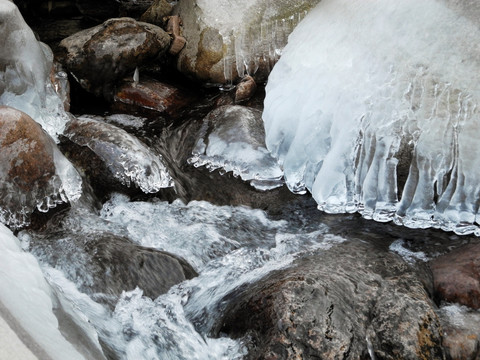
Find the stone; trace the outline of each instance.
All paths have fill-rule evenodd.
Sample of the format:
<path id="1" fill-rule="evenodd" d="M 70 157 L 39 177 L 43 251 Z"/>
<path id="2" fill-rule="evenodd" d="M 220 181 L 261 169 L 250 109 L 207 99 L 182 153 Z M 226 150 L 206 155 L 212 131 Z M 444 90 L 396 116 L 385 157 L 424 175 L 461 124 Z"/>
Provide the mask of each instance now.
<path id="1" fill-rule="evenodd" d="M 0 106 L 0 222 L 15 228 L 21 228 L 29 225 L 31 220 L 31 214 L 37 210 L 44 212 L 59 205 L 79 198 L 81 191 L 81 180 L 79 175 L 70 163 L 64 158 L 51 138 L 45 132 L 42 127 L 26 114 L 11 107 Z"/>
<path id="2" fill-rule="evenodd" d="M 173 187 L 173 182 L 162 156 L 156 153 L 135 137 L 115 125 L 104 122 L 102 117 L 85 116 L 74 119 L 68 123 L 64 133 L 65 137 L 62 148 L 68 158 L 84 172 L 96 193 L 101 198 L 106 196 L 113 191 L 118 191 L 131 194 L 142 193 L 157 193 L 161 188 Z"/>
<path id="3" fill-rule="evenodd" d="M 480 309 L 480 243 L 476 242 L 454 249 L 449 253 L 438 257 L 430 262 L 431 267 L 434 279 L 435 295 L 438 301 L 444 301 L 458 303 L 476 309 Z"/>
<path id="4" fill-rule="evenodd" d="M 114 96 L 113 109 L 119 111 L 126 113 L 131 113 L 157 116 L 160 114 L 166 114 L 173 116 L 193 101 L 195 97 L 174 86 L 151 79 L 145 78 L 141 78 L 138 82 L 128 80 L 121 83 L 117 88 Z"/>
<path id="5" fill-rule="evenodd" d="M 165 0 L 154 0 L 150 7 L 140 16 L 140 21 L 146 22 L 160 26 L 164 26 L 166 22 L 166 18 L 172 13 L 173 7 L 170 3 Z"/>
<path id="6" fill-rule="evenodd" d="M 367 359 L 375 357 L 379 359 L 446 359 L 442 344 L 442 332 L 435 307 L 414 269 L 394 254 L 362 241 L 351 240 L 294 261 L 291 267 L 271 273 L 258 282 L 237 290 L 225 297 L 224 302 L 228 304 L 223 317 L 213 331 L 214 335 L 226 334 L 235 338 L 247 336 L 249 352 L 245 359 Z"/>
<path id="7" fill-rule="evenodd" d="M 115 0 L 104 0 L 100 1 L 94 0 L 76 0 L 76 5 L 81 14 L 87 19 L 96 23 L 99 23 L 111 18 L 115 18 L 119 16 L 119 3 Z"/>
<path id="8" fill-rule="evenodd" d="M 30 251 L 51 266 L 62 270 L 68 279 L 77 284 L 79 290 L 101 301 L 114 305 L 118 297 L 124 291 L 133 290 L 137 287 L 141 288 L 145 295 L 154 299 L 160 295 L 166 293 L 170 287 L 183 281 L 197 276 L 196 271 L 183 259 L 170 253 L 140 246 L 128 239 L 106 232 L 97 231 L 92 233 L 84 232 L 73 225 L 73 229 L 57 229 L 36 235 L 34 239 L 30 241 Z M 75 256 L 75 261 L 70 260 Z"/>
<path id="9" fill-rule="evenodd" d="M 59 48 L 59 60 L 74 77 L 84 89 L 98 96 L 102 96 L 108 99 L 112 99 L 114 84 L 128 73 L 132 73 L 139 65 L 156 59 L 162 54 L 168 50 L 170 43 L 170 36 L 159 27 L 148 23 L 138 22 L 131 18 L 115 18 L 107 21 L 102 24 L 75 34 L 61 41 Z"/>
<path id="10" fill-rule="evenodd" d="M 182 35 L 186 40 L 186 47 L 178 54 L 177 68 L 186 75 L 205 82 L 219 84 L 235 83 L 246 75 L 252 75 L 257 82 L 266 80 L 270 71 L 286 44 L 288 35 L 309 10 L 316 5 L 319 1 L 295 0 L 253 0 L 238 2 L 226 0 L 211 1 L 203 0 L 181 0 L 174 9 L 173 14 L 179 15 L 183 22 Z"/>
<path id="11" fill-rule="evenodd" d="M 248 101 L 253 95 L 255 92 L 257 87 L 254 79 L 250 75 L 246 75 L 240 82 L 237 86 L 237 88 L 235 94 L 235 103 L 237 104 Z"/>

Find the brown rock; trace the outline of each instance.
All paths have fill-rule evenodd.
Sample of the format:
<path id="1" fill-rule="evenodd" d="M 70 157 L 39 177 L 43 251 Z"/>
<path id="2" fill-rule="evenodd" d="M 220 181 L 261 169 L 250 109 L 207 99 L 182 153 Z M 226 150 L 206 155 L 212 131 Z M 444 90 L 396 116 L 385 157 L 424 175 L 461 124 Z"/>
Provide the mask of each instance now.
<path id="1" fill-rule="evenodd" d="M 43 131 L 42 127 L 26 114 L 10 107 L 0 106 L 0 221 L 13 227 L 22 227 L 29 224 L 31 213 L 37 209 L 45 212 L 59 204 L 67 201 L 62 189 L 62 181 L 56 173 L 56 160 L 63 157 L 50 137 Z"/>
<path id="2" fill-rule="evenodd" d="M 118 18 L 108 20 L 101 25 L 82 31 L 63 40 L 59 46 L 60 51 L 59 58 L 62 63 L 74 76 L 84 89 L 98 96 L 102 95 L 108 99 L 113 96 L 112 91 L 114 83 L 143 63 L 156 59 L 161 54 L 167 51 L 170 45 L 170 36 L 159 27 L 148 23 L 138 22 L 130 18 Z"/>
<path id="3" fill-rule="evenodd" d="M 430 265 L 434 276 L 435 296 L 440 300 L 458 303 L 476 309 L 480 309 L 480 243 L 472 243 L 456 249 L 445 255 L 439 257 L 432 261 Z"/>
<path id="4" fill-rule="evenodd" d="M 255 92 L 257 87 L 256 84 L 255 80 L 250 75 L 246 75 L 237 86 L 237 89 L 235 95 L 235 102 L 236 104 L 241 103 L 248 100 L 252 97 Z"/>
<path id="5" fill-rule="evenodd" d="M 186 43 L 186 39 L 181 35 L 181 30 L 180 26 L 182 21 L 178 15 L 168 17 L 167 32 L 173 37 L 172 43 L 169 49 L 169 53 L 172 55 L 177 55 L 184 47 Z"/>
<path id="6" fill-rule="evenodd" d="M 172 13 L 173 6 L 165 0 L 155 0 L 149 8 L 145 12 L 140 18 L 141 21 L 146 22 L 160 26 L 164 27 L 166 18 Z"/>
<path id="7" fill-rule="evenodd" d="M 113 108 L 118 111 L 122 111 L 128 113 L 138 113 L 148 115 L 153 115 L 164 114 L 173 115 L 181 109 L 193 101 L 194 98 L 188 94 L 173 86 L 151 79 L 142 79 L 137 83 L 130 81 L 125 81 L 120 85 L 115 94 Z"/>

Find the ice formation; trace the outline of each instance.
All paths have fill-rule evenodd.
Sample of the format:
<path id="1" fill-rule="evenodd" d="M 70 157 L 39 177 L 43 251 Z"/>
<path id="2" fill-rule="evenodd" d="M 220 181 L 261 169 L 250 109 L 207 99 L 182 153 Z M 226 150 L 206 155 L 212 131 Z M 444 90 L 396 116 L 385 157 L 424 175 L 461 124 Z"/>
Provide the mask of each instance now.
<path id="1" fill-rule="evenodd" d="M 0 303 L 31 338 L 36 346 L 37 354 L 43 358 L 56 359 L 84 359 L 63 336 L 58 329 L 58 322 L 52 310 L 54 306 L 51 290 L 44 278 L 37 260 L 30 254 L 22 252 L 18 239 L 4 225 L 0 223 L 0 286 L 2 290 L 0 294 Z"/>
<path id="2" fill-rule="evenodd" d="M 292 34 L 281 58 L 270 75 L 263 117 L 265 125 L 267 147 L 278 159 L 284 170 L 286 182 L 291 190 L 298 193 L 310 191 L 321 209 L 331 213 L 360 211 L 364 217 L 384 221 L 392 220 L 410 227 L 439 227 L 459 233 L 480 233 L 476 224 L 480 223 L 480 149 L 478 142 L 480 127 L 478 108 L 480 85 L 477 74 L 480 70 L 480 59 L 478 9 L 474 3 L 434 0 L 376 1 L 324 0 L 302 21 Z"/>
<path id="3" fill-rule="evenodd" d="M 7 105 L 25 112 L 41 125 L 54 139 L 62 132 L 68 117 L 64 110 L 63 101 L 57 94 L 51 80 L 51 76 L 56 76 L 52 71 L 53 55 L 50 49 L 44 44 L 37 41 L 32 31 L 25 22 L 18 9 L 12 1 L 0 0 L 0 105 Z"/>
<path id="4" fill-rule="evenodd" d="M 188 161 L 195 166 L 205 166 L 211 171 L 219 169 L 224 173 L 231 172 L 245 181 L 249 181 L 252 186 L 259 190 L 269 190 L 283 185 L 283 174 L 275 159 L 270 154 L 265 146 L 264 140 L 265 136 L 260 111 L 240 106 L 227 106 L 217 108 L 207 115 L 199 132 L 198 139 L 193 150 L 193 155 Z"/>
<path id="5" fill-rule="evenodd" d="M 125 131 L 111 124 L 101 121 L 101 118 L 92 116 L 82 116 L 69 123 L 66 128 L 65 135 L 78 145 L 87 146 L 106 163 L 112 174 L 123 184 L 127 186 L 136 185 L 145 193 L 153 193 L 157 192 L 162 188 L 173 187 L 173 180 L 170 175 L 161 155 L 154 154 L 148 147 L 136 138 Z"/>

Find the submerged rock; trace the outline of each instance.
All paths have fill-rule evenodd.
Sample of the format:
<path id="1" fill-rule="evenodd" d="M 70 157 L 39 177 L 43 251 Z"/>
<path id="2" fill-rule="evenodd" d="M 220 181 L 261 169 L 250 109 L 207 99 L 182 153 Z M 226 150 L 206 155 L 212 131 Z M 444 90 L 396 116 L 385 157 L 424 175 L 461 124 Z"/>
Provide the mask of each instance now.
<path id="1" fill-rule="evenodd" d="M 180 71 L 202 81 L 222 84 L 234 82 L 247 74 L 254 76 L 258 79 L 266 79 L 273 65 L 278 58 L 287 41 L 287 37 L 300 20 L 318 1 L 294 0 L 253 0 L 238 2 L 226 0 L 211 1 L 205 0 L 181 0 L 174 9 L 174 14 L 179 14 L 183 22 L 183 35 L 187 41 L 185 48 L 179 54 L 177 66 Z"/>
<path id="2" fill-rule="evenodd" d="M 442 346 L 442 333 L 434 305 L 415 271 L 397 256 L 361 241 L 349 241 L 313 255 L 296 260 L 290 268 L 273 272 L 260 281 L 228 295 L 224 301 L 231 301 L 216 331 L 235 337 L 247 337 L 250 351 L 246 359 L 368 359 L 374 356 L 379 359 L 444 359 L 445 355 Z"/>
<path id="3" fill-rule="evenodd" d="M 195 270 L 184 260 L 177 256 L 166 252 L 140 246 L 125 238 L 107 232 L 85 233 L 78 232 L 74 233 L 67 229 L 66 231 L 55 230 L 45 236 L 39 236 L 30 242 L 31 251 L 37 258 L 55 268 L 63 271 L 67 278 L 75 283 L 79 290 L 98 300 L 114 304 L 118 296 L 124 291 L 134 290 L 138 286 L 145 295 L 154 298 L 167 292 L 170 287 L 183 281 L 197 276 Z"/>
<path id="4" fill-rule="evenodd" d="M 65 67 L 69 70 L 84 89 L 97 95 L 109 99 L 113 96 L 112 92 L 114 84 L 126 74 L 134 71 L 135 68 L 143 63 L 153 60 L 166 51 L 170 44 L 170 36 L 158 26 L 136 21 L 130 18 L 117 18 L 108 20 L 102 24 L 75 34 L 65 39 L 60 43 L 59 58 Z"/>
<path id="5" fill-rule="evenodd" d="M 450 253 L 438 257 L 430 262 L 431 269 L 434 277 L 435 295 L 439 301 L 445 301 L 465 305 L 474 309 L 480 309 L 480 243 L 472 243 L 452 250 Z"/>
<path id="6" fill-rule="evenodd" d="M 173 186 L 173 181 L 160 154 L 156 154 L 134 136 L 114 125 L 104 122 L 101 117 L 91 117 L 83 116 L 68 122 L 64 135 L 71 141 L 63 143 L 62 147 L 68 157 L 83 170 L 90 180 L 94 189 L 100 197 L 104 197 L 114 190 L 123 191 L 127 188 L 139 189 L 145 193 L 157 193 L 160 189 Z"/>
<path id="7" fill-rule="evenodd" d="M 82 181 L 76 170 L 61 153 L 51 138 L 43 131 L 42 127 L 26 114 L 10 107 L 0 106 L 0 221 L 12 227 L 17 228 L 23 227 L 29 224 L 31 215 L 37 209 L 42 212 L 46 212 L 59 204 L 77 200 L 81 194 Z"/>

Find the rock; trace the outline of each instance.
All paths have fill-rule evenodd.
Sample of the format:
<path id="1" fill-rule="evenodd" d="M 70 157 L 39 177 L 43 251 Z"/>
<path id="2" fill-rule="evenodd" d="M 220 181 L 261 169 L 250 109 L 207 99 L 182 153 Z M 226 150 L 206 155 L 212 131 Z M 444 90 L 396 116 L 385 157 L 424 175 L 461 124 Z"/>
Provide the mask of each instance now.
<path id="1" fill-rule="evenodd" d="M 85 233 L 78 229 L 65 229 L 61 230 L 57 229 L 43 235 L 37 235 L 30 243 L 31 250 L 37 257 L 51 266 L 62 270 L 68 279 L 74 282 L 81 291 L 86 293 L 97 300 L 105 300 L 113 305 L 118 296 L 124 291 L 134 290 L 137 286 L 142 289 L 145 295 L 154 298 L 168 291 L 170 287 L 183 281 L 197 276 L 195 270 L 182 258 L 166 252 L 140 246 L 125 238 L 106 232 L 99 232 Z"/>
<path id="2" fill-rule="evenodd" d="M 273 272 L 258 282 L 227 295 L 224 300 L 228 305 L 223 316 L 213 334 L 224 333 L 235 338 L 246 336 L 250 339 L 248 359 L 368 359 L 374 356 L 378 359 L 445 359 L 440 324 L 433 304 L 414 270 L 397 256 L 365 242 L 352 240 L 294 261 L 291 267 Z"/>
<path id="3" fill-rule="evenodd" d="M 94 0 L 76 0 L 76 5 L 81 14 L 88 19 L 97 23 L 102 22 L 106 20 L 111 18 L 115 18 L 119 16 L 119 3 L 115 0 L 104 0 L 100 1 Z"/>
<path id="4" fill-rule="evenodd" d="M 16 229 L 30 225 L 31 215 L 37 209 L 42 212 L 46 212 L 60 204 L 76 200 L 81 196 L 81 180 L 79 175 L 73 167 L 60 152 L 51 138 L 43 131 L 42 127 L 26 114 L 18 110 L 0 105 L 0 221 Z"/>
<path id="5" fill-rule="evenodd" d="M 250 75 L 246 75 L 240 82 L 237 86 L 236 92 L 235 95 L 235 103 L 238 104 L 244 102 L 248 100 L 252 97 L 256 90 L 256 85 L 255 81 Z"/>
<path id="6" fill-rule="evenodd" d="M 82 31 L 63 40 L 59 46 L 59 60 L 73 75 L 84 89 L 97 95 L 109 99 L 113 96 L 112 91 L 114 83 L 128 73 L 133 73 L 134 69 L 141 64 L 155 59 L 167 50 L 170 44 L 170 36 L 160 28 L 154 25 L 136 21 L 130 18 L 117 18 L 108 20 L 101 25 Z"/>
<path id="7" fill-rule="evenodd" d="M 234 2 L 226 0 L 211 1 L 199 0 L 182 0 L 176 6 L 173 13 L 179 15 L 183 22 L 183 35 L 187 41 L 186 45 L 179 55 L 177 65 L 178 69 L 187 75 L 202 81 L 220 84 L 235 82 L 246 74 L 253 76 L 258 81 L 265 80 L 286 43 L 288 35 L 303 17 L 307 11 L 317 4 L 318 0 L 311 1 L 303 0 L 280 0 L 275 2 L 268 0 L 251 0 L 239 2 Z"/>
<path id="8" fill-rule="evenodd" d="M 162 27 L 166 24 L 165 18 L 171 14 L 173 7 L 170 3 L 165 0 L 154 0 L 150 7 L 141 15 L 140 20 L 146 22 L 157 25 Z"/>
<path id="9" fill-rule="evenodd" d="M 180 17 L 177 15 L 168 17 L 167 32 L 171 35 L 173 39 L 171 45 L 169 49 L 169 54 L 173 55 L 177 55 L 184 47 L 186 43 L 186 39 L 181 35 L 181 31 L 180 26 L 182 23 Z"/>
<path id="10" fill-rule="evenodd" d="M 131 81 L 123 81 L 117 88 L 114 98 L 113 109 L 119 111 L 126 113 L 138 113 L 148 115 L 157 116 L 161 114 L 175 115 L 180 110 L 193 101 L 194 97 L 174 86 L 151 79 L 146 79 L 140 78 L 139 82 Z"/>
<path id="11" fill-rule="evenodd" d="M 224 105 L 210 112 L 206 117 L 200 130 L 189 162 L 197 167 L 206 166 L 211 172 L 219 168 L 221 173 L 232 172 L 234 176 L 239 176 L 242 180 L 247 181 L 258 190 L 270 190 L 283 185 L 283 172 L 277 162 L 267 150 L 264 142 L 265 134 L 260 110 L 237 105 Z"/>
<path id="12" fill-rule="evenodd" d="M 121 16 L 127 16 L 136 18 L 139 16 L 152 6 L 153 0 L 116 0 L 119 4 L 119 11 Z"/>
<path id="13" fill-rule="evenodd" d="M 445 305 L 439 311 L 439 315 L 444 333 L 444 337 L 443 344 L 447 355 L 447 359 L 464 360 L 476 360 L 480 359 L 480 315 L 477 311 L 473 311 L 463 306 L 453 305 Z"/>
<path id="14" fill-rule="evenodd" d="M 434 278 L 435 294 L 437 300 L 457 303 L 468 306 L 474 309 L 480 309 L 480 243 L 472 243 L 452 250 L 449 254 L 440 256 L 432 261 L 430 264 Z"/>
<path id="15" fill-rule="evenodd" d="M 173 181 L 161 156 L 155 153 L 135 137 L 114 125 L 106 123 L 99 117 L 89 117 L 83 116 L 68 122 L 64 135 L 70 140 L 63 143 L 62 148 L 69 159 L 85 172 L 93 188 L 99 197 L 104 197 L 113 191 L 132 193 L 140 191 L 144 193 L 157 193 L 160 189 L 173 186 Z"/>

